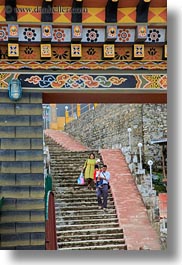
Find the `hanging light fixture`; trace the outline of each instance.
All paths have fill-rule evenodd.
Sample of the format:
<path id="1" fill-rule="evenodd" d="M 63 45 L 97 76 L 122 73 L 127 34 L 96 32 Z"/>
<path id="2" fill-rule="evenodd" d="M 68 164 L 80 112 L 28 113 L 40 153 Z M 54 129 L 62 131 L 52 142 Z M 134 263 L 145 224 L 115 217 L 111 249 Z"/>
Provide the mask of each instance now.
<path id="1" fill-rule="evenodd" d="M 19 100 L 22 96 L 22 90 L 21 83 L 19 79 L 12 79 L 9 84 L 8 88 L 9 98 L 14 101 L 15 101 Z"/>

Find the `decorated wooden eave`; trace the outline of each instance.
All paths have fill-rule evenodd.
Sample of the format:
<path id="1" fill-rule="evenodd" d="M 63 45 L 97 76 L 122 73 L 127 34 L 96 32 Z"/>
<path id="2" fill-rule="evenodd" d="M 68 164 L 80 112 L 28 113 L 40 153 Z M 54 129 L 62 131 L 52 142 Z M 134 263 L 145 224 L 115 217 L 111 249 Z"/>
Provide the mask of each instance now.
<path id="1" fill-rule="evenodd" d="M 166 0 L 153 0 L 146 2 L 147 0 L 58 0 L 18 0 L 14 1 L 6 0 L 0 0 L 0 59 L 3 59 L 0 64 L 1 70 L 22 69 L 50 69 L 93 69 L 97 70 L 101 69 L 134 70 L 159 70 L 166 71 L 167 65 L 167 45 Z M 137 16 L 137 11 L 139 16 L 139 10 L 145 8 L 146 14 L 147 22 L 136 22 Z M 14 64 L 8 62 L 15 59 Z M 74 10 L 79 10 L 83 12 L 74 12 Z M 9 17 L 5 17 L 5 10 Z"/>
<path id="2" fill-rule="evenodd" d="M 56 25 L 59 24 L 64 24 L 71 25 L 71 23 L 82 23 L 82 25 L 103 25 L 110 23 L 116 23 L 119 25 L 127 24 L 132 26 L 137 23 L 159 24 L 163 25 L 167 23 L 167 0 L 126 0 L 128 1 L 120 0 L 50 0 L 17 0 L 13 1 L 9 0 L 0 0 L 0 22 L 17 21 L 17 23 L 39 23 L 48 22 Z M 77 11 L 80 7 L 80 12 L 72 12 L 75 8 Z M 42 10 L 46 11 L 47 8 L 47 12 L 41 12 Z"/>

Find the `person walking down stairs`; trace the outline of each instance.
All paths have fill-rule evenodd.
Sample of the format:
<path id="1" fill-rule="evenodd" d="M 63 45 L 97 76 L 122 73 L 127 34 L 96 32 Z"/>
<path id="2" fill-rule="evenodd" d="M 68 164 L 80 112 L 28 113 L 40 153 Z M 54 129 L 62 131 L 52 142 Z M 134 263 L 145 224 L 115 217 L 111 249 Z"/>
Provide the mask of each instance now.
<path id="1" fill-rule="evenodd" d="M 96 161 L 99 161 L 95 159 L 95 155 L 94 153 L 90 153 L 89 158 L 85 161 L 83 169 L 84 176 L 86 183 L 88 187 L 88 189 L 93 190 L 94 188 L 94 176 L 95 166 L 98 162 Z"/>
<path id="2" fill-rule="evenodd" d="M 108 185 L 110 178 L 110 173 L 111 172 L 107 171 L 107 165 L 103 165 L 102 169 L 98 177 L 101 181 L 102 179 L 102 184 L 97 187 L 96 191 L 98 202 L 98 206 L 99 208 L 105 210 L 103 211 L 107 211 L 107 206 L 108 190 Z M 103 201 L 102 199 L 103 197 Z"/>

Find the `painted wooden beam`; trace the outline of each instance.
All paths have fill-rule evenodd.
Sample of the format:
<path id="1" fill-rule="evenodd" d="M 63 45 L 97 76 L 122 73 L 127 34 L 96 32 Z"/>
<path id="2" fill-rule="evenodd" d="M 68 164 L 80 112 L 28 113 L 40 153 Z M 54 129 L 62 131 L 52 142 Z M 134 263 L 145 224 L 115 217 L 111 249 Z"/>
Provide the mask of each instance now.
<path id="1" fill-rule="evenodd" d="M 72 93 L 43 93 L 43 102 L 44 104 L 57 103 L 63 104 L 64 103 L 91 103 L 95 102 L 100 103 L 113 103 L 140 104 L 166 104 L 167 102 L 167 92 L 161 93 L 154 92 L 152 93 L 133 93 L 128 91 L 128 93 L 124 93 L 120 92 L 116 93 L 109 92 L 111 93 L 102 93 L 98 92 L 92 93 L 84 92 L 86 93 L 77 93 L 72 91 Z"/>

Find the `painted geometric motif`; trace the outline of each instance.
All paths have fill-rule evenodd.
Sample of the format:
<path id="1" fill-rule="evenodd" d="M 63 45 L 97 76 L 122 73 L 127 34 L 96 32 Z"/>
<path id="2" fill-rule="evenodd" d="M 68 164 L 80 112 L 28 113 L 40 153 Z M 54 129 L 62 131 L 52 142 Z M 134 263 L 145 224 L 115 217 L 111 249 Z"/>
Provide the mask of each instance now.
<path id="1" fill-rule="evenodd" d="M 13 43 L 8 43 L 8 57 L 18 57 L 19 55 L 19 44 L 15 43 L 17 44 Z"/>
<path id="2" fill-rule="evenodd" d="M 145 50 L 144 60 L 162 60 L 162 48 L 161 46 L 157 47 L 159 46 L 147 46 L 146 45 Z"/>
<path id="3" fill-rule="evenodd" d="M 105 8 L 92 8 L 88 7 L 90 8 L 83 8 L 82 17 L 82 21 L 85 25 L 87 23 L 92 25 L 94 20 L 95 23 L 101 23 L 105 22 Z M 99 3 L 100 0 L 98 0 Z"/>
<path id="4" fill-rule="evenodd" d="M 43 11 L 42 7 L 40 5 L 39 1 L 36 1 L 36 3 L 31 3 L 33 2 L 28 0 L 26 1 L 16 1 L 16 7 L 18 11 L 17 14 L 17 21 L 20 22 L 26 22 L 27 26 L 29 23 L 30 22 L 41 22 L 41 11 Z M 19 3 L 22 2 L 22 4 Z M 39 7 L 38 5 L 39 3 Z"/>
<path id="5" fill-rule="evenodd" d="M 82 55 L 82 45 L 80 44 L 71 44 L 71 57 L 81 57 Z"/>
<path id="6" fill-rule="evenodd" d="M 102 48 L 100 47 L 92 47 L 88 46 L 90 47 L 83 47 L 83 51 L 82 58 L 84 60 L 95 60 L 93 61 L 101 60 L 102 58 Z"/>
<path id="7" fill-rule="evenodd" d="M 114 44 L 104 44 L 103 47 L 103 52 L 104 58 L 114 58 L 115 54 L 115 48 Z"/>
<path id="8" fill-rule="evenodd" d="M 3 88 L 7 88 L 8 86 L 9 80 L 8 80 L 11 75 L 10 73 L 0 73 L 0 87 Z"/>
<path id="9" fill-rule="evenodd" d="M 142 44 L 134 44 L 134 58 L 140 58 L 144 57 L 144 45 Z"/>
<path id="10" fill-rule="evenodd" d="M 54 47 L 52 52 L 53 58 L 52 56 L 52 60 L 69 60 L 70 58 L 70 51 L 69 51 L 70 49 L 66 47 Z"/>
<path id="11" fill-rule="evenodd" d="M 1 22 L 6 21 L 5 16 L 5 5 L 4 4 L 2 5 L 1 3 L 0 8 L 0 20 Z"/>
<path id="12" fill-rule="evenodd" d="M 148 19 L 148 23 L 166 23 L 167 21 L 167 8 L 165 7 L 160 8 L 160 7 L 155 8 L 151 7 L 150 9 L 149 7 Z"/>
<path id="13" fill-rule="evenodd" d="M 118 24 L 119 23 L 136 23 L 136 8 L 132 7 L 128 8 L 118 8 L 117 17 Z"/>
<path id="14" fill-rule="evenodd" d="M 72 25 L 72 40 L 79 41 L 82 39 L 82 25 Z"/>
<path id="15" fill-rule="evenodd" d="M 42 35 L 41 36 L 42 40 L 51 40 L 52 38 L 52 25 L 42 25 L 41 27 L 41 31 Z"/>
<path id="16" fill-rule="evenodd" d="M 51 44 L 41 44 L 41 58 L 51 58 Z"/>
<path id="17" fill-rule="evenodd" d="M 19 36 L 19 26 L 17 25 L 13 25 L 9 24 L 8 27 L 8 33 L 9 37 L 8 35 L 9 39 L 15 40 L 18 40 Z"/>
<path id="18" fill-rule="evenodd" d="M 155 29 L 152 28 L 148 29 L 146 42 L 150 42 L 154 43 L 165 42 L 165 31 L 166 33 L 165 29 Z"/>
<path id="19" fill-rule="evenodd" d="M 142 41 L 146 40 L 147 36 L 147 26 L 141 25 L 143 26 L 139 25 L 137 26 L 136 35 L 136 40 L 141 41 Z"/>
<path id="20" fill-rule="evenodd" d="M 8 30 L 7 26 L 0 26 L 0 41 L 8 41 Z"/>
<path id="21" fill-rule="evenodd" d="M 98 29 L 97 27 L 97 29 L 91 28 L 83 28 L 83 37 L 82 42 L 87 42 L 94 43 L 105 42 L 105 29 L 103 28 Z"/>
<path id="22" fill-rule="evenodd" d="M 20 27 L 19 30 L 19 41 L 28 42 L 40 42 L 41 40 L 41 28 L 24 27 Z"/>
<path id="23" fill-rule="evenodd" d="M 142 76 L 143 82 L 143 88 L 160 88 L 167 89 L 167 75 L 144 75 Z"/>
<path id="24" fill-rule="evenodd" d="M 116 42 L 134 42 L 135 36 L 135 29 L 120 29 L 122 28 L 118 29 L 118 32 Z"/>
<path id="25" fill-rule="evenodd" d="M 115 50 L 115 59 L 118 60 L 126 60 L 124 61 L 128 60 L 131 60 L 132 58 L 132 47 L 117 47 L 116 45 Z"/>
<path id="26" fill-rule="evenodd" d="M 115 41 L 117 37 L 117 26 L 106 26 L 106 40 L 111 41 Z"/>
<path id="27" fill-rule="evenodd" d="M 53 56 L 51 61 L 35 61 L 15 60 L 12 64 L 12 62 L 0 60 L 0 69 L 5 71 L 10 70 L 8 71 L 15 70 L 41 70 L 45 71 L 45 69 L 51 71 L 56 69 L 59 70 L 84 70 L 82 69 L 89 70 L 109 70 L 113 69 L 118 70 L 127 70 L 131 71 L 138 70 L 153 70 L 160 71 L 162 70 L 167 71 L 167 62 L 163 60 L 157 62 L 152 60 L 148 61 L 139 60 L 131 61 L 132 60 L 127 61 L 123 59 L 118 60 L 104 60 L 99 62 L 94 60 L 90 61 L 78 61 L 74 60 L 74 61 L 65 60 L 61 59 L 61 61 L 56 59 L 56 61 Z M 6 46 L 1 48 L 1 58 L 7 58 Z M 100 48 L 94 47 L 95 52 L 94 56 L 100 56 Z M 37 53 L 40 59 L 40 49 L 34 46 L 33 51 Z M 118 54 L 122 54 L 119 56 L 124 56 L 123 53 L 119 53 L 117 47 L 115 47 Z M 66 50 L 64 50 L 59 52 L 59 55 L 64 54 Z M 90 48 L 84 52 L 85 54 Z M 20 47 L 20 51 L 21 53 L 21 45 Z M 132 51 L 129 55 L 131 56 Z M 84 53 L 84 58 L 86 58 L 85 55 Z M 69 55 L 70 48 L 68 53 Z M 70 55 L 67 56 L 70 58 Z M 58 53 L 57 49 L 56 52 Z M 22 57 L 20 53 L 21 58 Z M 83 49 L 84 51 L 84 46 Z"/>
<path id="28" fill-rule="evenodd" d="M 64 28 L 53 28 L 53 33 L 52 42 L 70 42 L 71 38 L 71 29 L 66 28 L 62 29 Z"/>
<path id="29" fill-rule="evenodd" d="M 40 59 L 40 48 L 38 47 L 22 46 L 20 46 L 20 54 L 19 58 L 21 59 L 28 60 L 33 60 L 38 59 L 36 60 Z"/>

